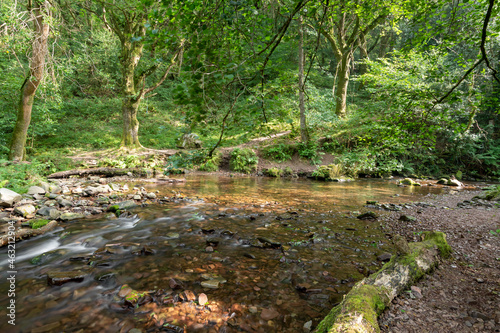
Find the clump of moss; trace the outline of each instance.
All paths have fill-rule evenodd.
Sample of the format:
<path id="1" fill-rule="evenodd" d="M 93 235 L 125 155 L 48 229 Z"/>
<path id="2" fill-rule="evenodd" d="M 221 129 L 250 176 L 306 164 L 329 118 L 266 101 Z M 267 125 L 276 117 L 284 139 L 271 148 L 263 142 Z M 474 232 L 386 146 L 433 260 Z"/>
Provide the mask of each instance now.
<path id="1" fill-rule="evenodd" d="M 38 229 L 48 224 L 49 222 L 49 220 L 45 219 L 36 219 L 38 220 L 34 220 L 30 221 L 30 225 L 32 229 Z"/>

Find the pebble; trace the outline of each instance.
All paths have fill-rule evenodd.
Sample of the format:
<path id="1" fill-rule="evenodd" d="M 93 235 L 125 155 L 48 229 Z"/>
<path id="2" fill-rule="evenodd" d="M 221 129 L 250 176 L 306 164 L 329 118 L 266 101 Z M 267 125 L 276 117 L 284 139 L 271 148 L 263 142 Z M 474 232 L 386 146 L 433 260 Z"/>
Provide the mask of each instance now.
<path id="1" fill-rule="evenodd" d="M 198 296 L 198 301 L 199 305 L 204 305 L 208 303 L 208 298 L 206 294 L 204 293 L 200 293 Z"/>

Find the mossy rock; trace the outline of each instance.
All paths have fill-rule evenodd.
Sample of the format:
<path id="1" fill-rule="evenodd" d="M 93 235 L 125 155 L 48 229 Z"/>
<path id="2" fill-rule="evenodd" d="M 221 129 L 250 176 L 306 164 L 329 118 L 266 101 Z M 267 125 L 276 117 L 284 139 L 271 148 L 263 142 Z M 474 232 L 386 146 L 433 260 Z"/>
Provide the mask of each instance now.
<path id="1" fill-rule="evenodd" d="M 48 224 L 49 222 L 49 220 L 45 219 L 35 219 L 37 220 L 32 220 L 30 221 L 30 225 L 32 229 L 38 229 Z"/>
<path id="2" fill-rule="evenodd" d="M 401 186 L 402 185 L 417 186 L 421 186 L 421 184 L 417 182 L 410 178 L 404 178 L 404 179 L 400 181 Z"/>

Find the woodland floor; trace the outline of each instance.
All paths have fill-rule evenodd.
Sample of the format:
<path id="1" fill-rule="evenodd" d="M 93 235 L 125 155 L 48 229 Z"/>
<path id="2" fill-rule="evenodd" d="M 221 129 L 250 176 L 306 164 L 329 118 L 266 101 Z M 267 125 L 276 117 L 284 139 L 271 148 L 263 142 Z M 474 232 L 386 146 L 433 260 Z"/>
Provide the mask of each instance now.
<path id="1" fill-rule="evenodd" d="M 427 201 L 436 207 L 406 209 L 400 212 L 391 212 L 387 217 L 389 224 L 396 233 L 406 236 L 409 241 L 416 241 L 420 231 L 432 230 L 446 232 L 448 242 L 453 250 L 452 258 L 442 262 L 436 271 L 415 285 L 421 289 L 422 298 L 414 298 L 411 293 L 405 293 L 396 298 L 390 308 L 383 313 L 378 322 L 383 332 L 440 332 L 500 332 L 500 234 L 494 232 L 500 229 L 500 208 L 471 205 L 464 201 L 469 200 L 479 193 L 475 191 L 466 191 L 460 192 L 452 190 L 449 194 L 440 195 L 433 199 Z M 403 222 L 398 219 L 402 214 L 417 217 L 416 222 Z"/>

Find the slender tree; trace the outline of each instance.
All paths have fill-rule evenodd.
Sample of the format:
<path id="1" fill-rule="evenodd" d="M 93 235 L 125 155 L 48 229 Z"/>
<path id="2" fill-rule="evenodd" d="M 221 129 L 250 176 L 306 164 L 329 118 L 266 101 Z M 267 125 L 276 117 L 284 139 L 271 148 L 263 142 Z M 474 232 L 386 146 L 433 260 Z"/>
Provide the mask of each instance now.
<path id="1" fill-rule="evenodd" d="M 43 78 L 45 65 L 45 61 L 48 50 L 47 47 L 50 30 L 49 19 L 51 7 L 48 1 L 44 1 L 30 0 L 28 4 L 28 11 L 31 15 L 33 22 L 33 26 L 34 36 L 32 46 L 32 52 L 29 67 L 29 72 L 21 87 L 17 113 L 17 119 L 14 130 L 10 150 L 9 159 L 15 161 L 22 161 L 25 157 L 25 147 L 28 129 L 30 124 L 33 104 L 36 92 Z"/>
<path id="2" fill-rule="evenodd" d="M 301 140 L 304 142 L 309 142 L 309 137 L 307 127 L 305 109 L 304 92 L 305 88 L 304 79 L 304 61 L 303 36 L 303 17 L 299 15 L 299 53 L 298 51 L 299 63 L 299 98 L 300 120 L 300 124 Z"/>

